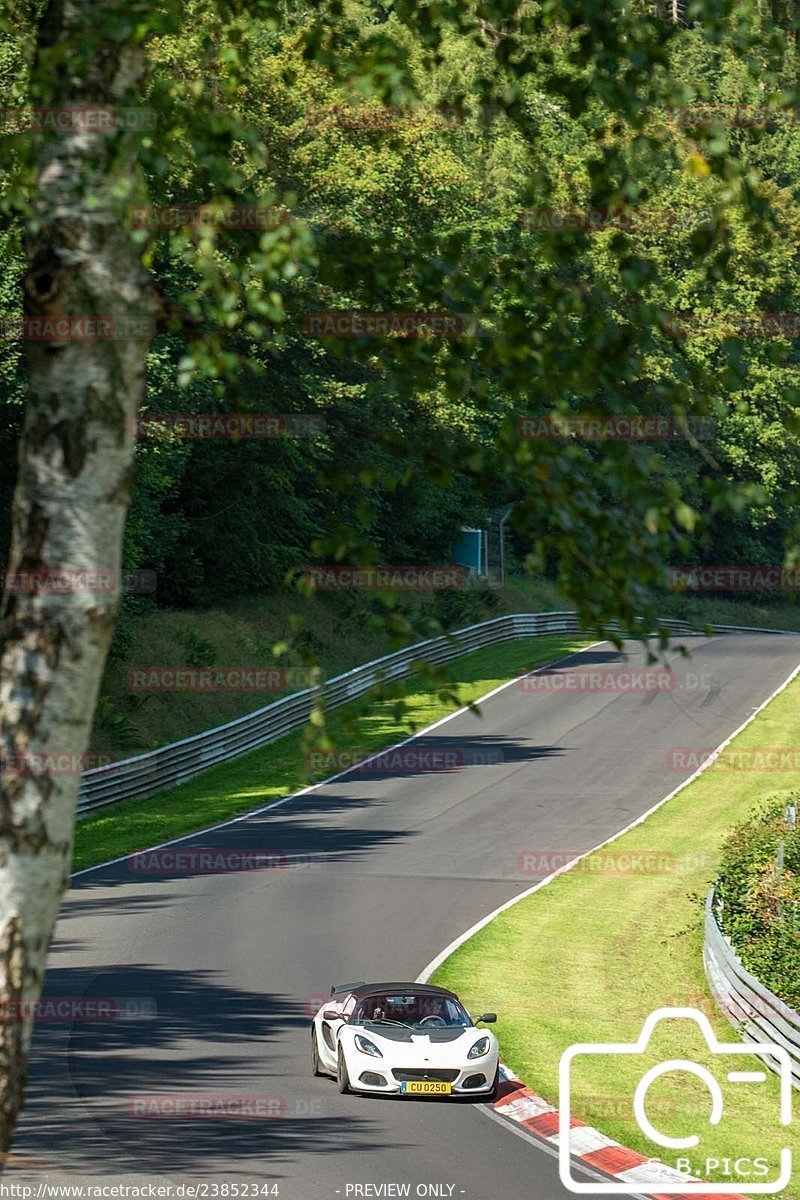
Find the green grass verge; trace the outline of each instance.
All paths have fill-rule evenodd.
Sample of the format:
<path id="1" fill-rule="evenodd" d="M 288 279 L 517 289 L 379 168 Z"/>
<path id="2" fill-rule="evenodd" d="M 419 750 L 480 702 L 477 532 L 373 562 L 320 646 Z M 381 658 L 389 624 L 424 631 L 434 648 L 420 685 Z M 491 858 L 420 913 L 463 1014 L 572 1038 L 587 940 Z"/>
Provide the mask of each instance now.
<path id="1" fill-rule="evenodd" d="M 145 800 L 126 801 L 89 815 L 77 824 L 73 868 L 77 870 L 162 841 L 201 828 L 282 797 L 308 784 L 309 780 L 305 767 L 303 731 L 298 731 L 241 758 L 213 768 L 186 783 Z M 362 698 L 330 713 L 329 736 L 338 749 L 380 749 L 441 718 L 457 706 L 437 695 L 438 688 L 428 683 L 410 684 L 402 720 L 397 720 L 395 700 Z M 557 659 L 589 643 L 575 636 L 544 636 L 513 641 L 465 655 L 448 665 L 444 673 L 462 705 L 473 702 L 493 688 L 524 671 Z"/>
<path id="2" fill-rule="evenodd" d="M 796 793 L 797 779 L 790 771 L 750 771 L 712 767 L 641 824 L 608 847 L 606 852 L 569 871 L 499 916 L 450 957 L 435 974 L 435 981 L 454 989 L 473 1010 L 498 1010 L 498 1031 L 504 1060 L 533 1090 L 557 1105 L 559 1059 L 576 1042 L 635 1042 L 648 1015 L 661 1006 L 684 1005 L 705 1011 L 721 1041 L 736 1041 L 735 1033 L 713 1003 L 702 965 L 702 902 L 716 874 L 722 840 L 763 798 Z M 729 1085 L 698 1038 L 688 1041 L 678 1021 L 665 1024 L 645 1067 L 670 1058 L 691 1058 L 713 1069 L 726 1094 L 726 1115 L 714 1131 L 708 1124 L 708 1097 L 700 1082 L 685 1075 L 654 1083 L 652 1121 L 670 1136 L 701 1135 L 701 1147 L 684 1151 L 658 1150 L 639 1130 L 629 1105 L 644 1068 L 641 1058 L 610 1058 L 583 1065 L 575 1074 L 575 1115 L 630 1148 L 670 1163 L 683 1154 L 697 1167 L 705 1163 L 704 1145 L 719 1160 L 757 1154 L 775 1162 L 780 1146 L 797 1146 L 796 1126 L 782 1129 L 778 1124 L 778 1080 L 770 1074 L 767 1084 Z M 732 744 L 737 750 L 800 746 L 800 684 L 797 680 L 778 696 Z M 639 851 L 661 855 L 662 870 L 648 875 L 623 873 L 616 856 Z M 725 1169 L 696 1175 L 729 1185 L 734 1193 L 746 1181 L 723 1174 Z M 800 1196 L 800 1177 L 796 1163 L 794 1180 L 783 1195 Z"/>

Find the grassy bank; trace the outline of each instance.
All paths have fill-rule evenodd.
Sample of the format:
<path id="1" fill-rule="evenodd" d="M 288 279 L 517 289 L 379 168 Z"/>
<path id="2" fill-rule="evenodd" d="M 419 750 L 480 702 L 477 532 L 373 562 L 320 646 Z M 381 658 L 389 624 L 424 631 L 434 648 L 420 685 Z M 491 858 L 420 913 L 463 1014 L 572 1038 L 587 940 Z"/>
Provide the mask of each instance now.
<path id="1" fill-rule="evenodd" d="M 124 614 L 106 669 L 92 737 L 92 749 L 124 756 L 146 751 L 240 717 L 277 699 L 283 692 L 224 691 L 138 692 L 131 687 L 130 673 L 143 667 L 244 668 L 304 667 L 311 658 L 318 663 L 322 677 L 330 677 L 410 643 L 439 633 L 440 627 L 455 628 L 503 614 L 502 597 L 493 589 L 481 587 L 459 592 L 402 596 L 398 611 L 410 624 L 414 633 L 393 638 L 378 620 L 375 603 L 362 593 L 321 593 L 310 598 L 286 591 L 236 600 L 223 610 L 190 611 L 148 608 Z M 286 653 L 276 658 L 275 644 L 286 643 Z M 305 686 L 297 680 L 287 690 Z"/>
<path id="2" fill-rule="evenodd" d="M 145 800 L 124 802 L 92 814 L 78 823 L 73 866 L 79 869 L 214 823 L 284 796 L 308 784 L 302 731 L 298 731 L 244 757 L 214 768 L 180 786 Z M 440 718 L 457 707 L 452 700 L 443 699 L 433 684 L 411 681 L 404 702 L 404 714 L 399 721 L 393 699 L 374 700 L 366 696 L 329 714 L 330 741 L 339 749 L 381 749 Z M 510 642 L 462 656 L 445 668 L 445 677 L 458 696 L 458 705 L 473 702 L 496 686 L 529 669 L 556 660 L 586 644 L 585 640 L 568 636 L 547 636 Z"/>
<path id="3" fill-rule="evenodd" d="M 496 918 L 445 962 L 434 978 L 455 990 L 469 1003 L 499 1011 L 498 1033 L 505 1061 L 537 1092 L 557 1105 L 559 1060 L 564 1051 L 575 1042 L 635 1042 L 646 1016 L 661 1006 L 689 1006 L 707 1012 L 721 1041 L 736 1041 L 736 1035 L 712 1001 L 702 965 L 702 902 L 715 875 L 724 836 L 765 797 L 788 797 L 796 791 L 796 775 L 790 771 L 750 771 L 731 767 L 732 757 L 720 768 L 712 767 L 641 824 L 611 845 Z M 778 1125 L 778 1078 L 727 1094 L 725 1118 L 716 1130 L 708 1130 L 708 1096 L 699 1080 L 685 1075 L 654 1086 L 654 1123 L 672 1137 L 696 1132 L 719 1160 L 755 1154 L 776 1158 L 779 1147 L 793 1142 Z M 641 1058 L 603 1058 L 577 1071 L 575 1114 L 626 1146 L 674 1165 L 678 1153 L 689 1157 L 695 1169 L 705 1158 L 697 1151 L 661 1151 L 642 1135 L 629 1104 L 643 1069 Z M 800 681 L 792 683 L 732 744 L 737 750 L 800 746 Z M 697 1034 L 687 1040 L 683 1024 L 672 1020 L 662 1031 L 647 1065 L 670 1058 L 694 1059 L 721 1075 Z M 649 874 L 625 872 L 625 854 L 648 852 L 656 861 Z M 746 1180 L 697 1169 L 696 1173 L 736 1189 Z M 799 1180 L 784 1195 L 800 1196 Z"/>

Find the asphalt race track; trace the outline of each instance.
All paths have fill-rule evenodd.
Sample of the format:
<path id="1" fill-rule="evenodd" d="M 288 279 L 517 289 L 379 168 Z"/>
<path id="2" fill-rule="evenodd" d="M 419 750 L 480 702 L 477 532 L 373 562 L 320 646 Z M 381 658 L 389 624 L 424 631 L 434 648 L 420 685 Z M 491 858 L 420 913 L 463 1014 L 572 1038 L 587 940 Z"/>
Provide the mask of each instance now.
<path id="1" fill-rule="evenodd" d="M 179 1182 L 191 1180 L 276 1182 L 281 1200 L 334 1200 L 338 1197 L 403 1193 L 353 1190 L 353 1185 L 386 1184 L 447 1185 L 428 1194 L 475 1200 L 549 1200 L 568 1196 L 558 1181 L 556 1159 L 473 1104 L 339 1096 L 332 1080 L 310 1078 L 309 1014 L 334 982 L 415 977 L 438 952 L 483 915 L 537 882 L 520 870 L 520 852 L 584 851 L 618 831 L 672 790 L 687 775 L 668 766 L 668 748 L 716 746 L 783 682 L 800 659 L 800 638 L 743 635 L 688 639 L 692 660 L 674 659 L 679 686 L 670 691 L 620 694 L 580 691 L 530 692 L 512 684 L 485 704 L 482 719 L 466 713 L 440 726 L 414 747 L 486 753 L 492 762 L 439 773 L 384 774 L 361 770 L 255 818 L 182 842 L 179 849 L 270 850 L 284 869 L 206 874 L 134 872 L 126 862 L 78 877 L 62 914 L 45 984 L 48 996 L 143 997 L 158 1013 L 108 1021 L 39 1022 L 34 1039 L 28 1104 L 17 1134 L 7 1183 L 44 1169 L 60 1180 L 106 1182 L 113 1176 Z M 155 1093 L 262 1096 L 275 1117 L 140 1116 L 142 1097 Z M 568 670 L 619 659 L 607 645 L 571 659 Z M 631 647 L 631 664 L 643 664 L 641 648 Z"/>

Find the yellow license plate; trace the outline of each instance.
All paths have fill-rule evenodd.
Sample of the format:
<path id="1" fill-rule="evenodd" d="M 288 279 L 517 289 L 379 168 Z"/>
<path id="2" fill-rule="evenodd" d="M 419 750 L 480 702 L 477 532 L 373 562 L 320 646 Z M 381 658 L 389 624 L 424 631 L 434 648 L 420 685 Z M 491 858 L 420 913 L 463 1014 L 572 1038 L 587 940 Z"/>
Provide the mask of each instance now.
<path id="1" fill-rule="evenodd" d="M 450 1094 L 452 1090 L 450 1083 L 441 1081 L 407 1081 L 402 1083 L 401 1090 L 404 1093 L 427 1094 L 434 1094 L 439 1095 Z"/>

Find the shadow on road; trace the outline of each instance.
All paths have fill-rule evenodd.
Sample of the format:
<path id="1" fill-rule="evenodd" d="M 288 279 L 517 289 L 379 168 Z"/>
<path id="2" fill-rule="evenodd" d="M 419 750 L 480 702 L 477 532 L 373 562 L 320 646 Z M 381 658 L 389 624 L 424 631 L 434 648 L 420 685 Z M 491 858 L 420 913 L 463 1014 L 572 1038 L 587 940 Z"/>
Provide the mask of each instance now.
<path id="1" fill-rule="evenodd" d="M 358 826 L 358 813 L 381 808 L 394 800 L 364 794 L 364 785 L 377 791 L 389 780 L 408 781 L 435 775 L 453 776 L 471 768 L 478 771 L 504 765 L 519 765 L 562 756 L 570 751 L 565 747 L 530 744 L 502 736 L 472 734 L 465 736 L 429 735 L 414 742 L 409 754 L 397 760 L 397 769 L 381 759 L 298 799 L 298 803 L 186 839 L 172 846 L 135 856 L 80 877 L 63 908 L 60 920 L 90 914 L 93 907 L 111 917 L 140 910 L 145 920 L 149 909 L 174 904 L 182 899 L 172 888 L 139 896 L 129 891 L 111 906 L 106 894 L 90 901 L 86 891 L 138 884 L 156 885 L 183 881 L 199 873 L 228 873 L 234 853 L 262 855 L 262 873 L 274 876 L 301 866 L 356 862 L 383 845 L 397 845 L 418 835 L 414 831 Z M 215 854 L 224 848 L 226 857 L 207 870 L 199 865 L 199 856 L 205 849 Z M 354 817 L 349 827 L 328 819 L 346 811 Z M 447 763 L 444 772 L 436 769 L 435 764 Z"/>
<path id="2" fill-rule="evenodd" d="M 224 1163 L 226 1175 L 241 1170 L 251 1174 L 257 1161 L 263 1175 L 275 1177 L 301 1155 L 380 1151 L 385 1138 L 375 1136 L 375 1122 L 366 1117 L 357 1098 L 344 1097 L 309 1077 L 306 1087 L 300 1063 L 300 1085 L 283 1086 L 298 1070 L 297 1056 L 284 1054 L 279 1043 L 296 1027 L 310 1028 L 310 1019 L 297 999 L 230 988 L 208 973 L 177 971 L 133 965 L 98 973 L 94 970 L 54 969 L 48 972 L 46 992 L 52 996 L 128 997 L 155 1002 L 155 1016 L 37 1024 L 32 1051 L 32 1066 L 24 1126 L 24 1144 L 15 1150 L 57 1161 L 60 1148 L 69 1151 L 69 1169 L 162 1172 L 172 1175 L 214 1173 Z M 186 1108 L 190 1102 L 216 1106 L 218 1115 L 207 1116 Z M 342 1102 L 353 1099 L 359 1112 Z M 220 1110 L 246 1115 L 219 1115 Z"/>

